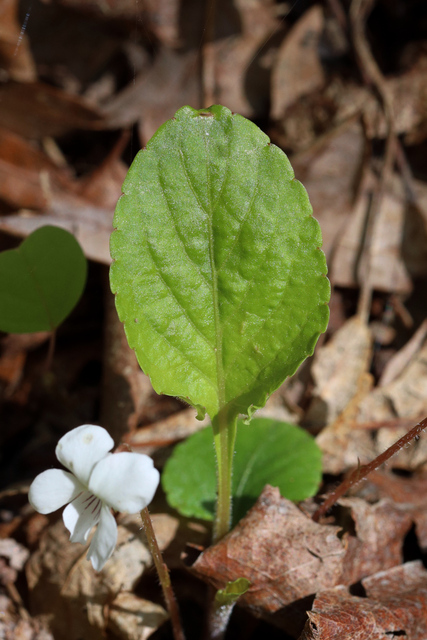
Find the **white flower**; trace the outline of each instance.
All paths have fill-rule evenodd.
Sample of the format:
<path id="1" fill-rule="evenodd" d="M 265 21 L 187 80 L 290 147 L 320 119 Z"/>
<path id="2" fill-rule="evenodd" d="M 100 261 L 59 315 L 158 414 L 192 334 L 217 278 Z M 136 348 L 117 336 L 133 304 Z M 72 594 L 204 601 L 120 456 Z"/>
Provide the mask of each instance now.
<path id="1" fill-rule="evenodd" d="M 113 552 L 117 541 L 117 526 L 110 508 L 123 512 L 136 513 L 142 510 L 151 502 L 159 483 L 159 473 L 148 456 L 131 452 L 109 453 L 115 443 L 106 430 L 101 427 L 92 425 L 84 425 L 72 430 L 60 439 L 55 452 L 58 459 L 71 473 L 57 469 L 50 469 L 37 476 L 31 485 L 29 492 L 29 501 L 35 510 L 43 514 L 48 514 L 68 504 L 63 513 L 63 521 L 70 534 L 71 542 L 86 543 L 91 529 L 98 524 L 87 554 L 95 570 L 100 571 Z"/>

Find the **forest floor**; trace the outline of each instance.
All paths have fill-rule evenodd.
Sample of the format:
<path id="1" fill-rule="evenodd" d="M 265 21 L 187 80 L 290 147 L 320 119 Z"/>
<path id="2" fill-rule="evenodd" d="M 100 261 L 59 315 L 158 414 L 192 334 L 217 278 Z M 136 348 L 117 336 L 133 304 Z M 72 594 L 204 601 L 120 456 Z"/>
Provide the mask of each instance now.
<path id="1" fill-rule="evenodd" d="M 60 436 L 82 423 L 102 424 L 116 440 L 153 457 L 160 470 L 175 444 L 202 428 L 193 411 L 175 398 L 157 395 L 128 348 L 108 284 L 109 244 L 114 209 L 130 163 L 160 125 L 185 104 L 200 109 L 218 103 L 254 121 L 289 156 L 297 178 L 305 185 L 322 232 L 332 288 L 330 324 L 311 358 L 273 394 L 260 414 L 301 425 L 315 437 L 323 453 L 324 480 L 317 497 L 295 507 L 270 486 L 227 539 L 210 548 L 211 524 L 177 516 L 160 491 L 150 509 L 180 605 L 188 640 L 201 638 L 208 587 L 246 574 L 252 585 L 233 611 L 227 639 L 376 640 L 404 637 L 410 640 L 427 640 L 427 440 L 423 432 L 362 482 L 357 482 L 318 523 L 310 517 L 324 497 L 354 470 L 361 469 L 427 416 L 427 6 L 425 0 L 300 0 L 293 2 L 269 0 L 0 0 L 0 251 L 13 248 L 32 231 L 49 223 L 73 232 L 90 263 L 86 289 L 77 307 L 58 331 L 51 372 L 43 375 L 49 340 L 49 333 L 0 335 L 0 638 L 19 640 L 165 639 L 172 637 L 159 586 L 135 516 L 119 516 L 119 548 L 101 573 L 94 573 L 81 545 L 71 545 L 59 513 L 48 516 L 35 513 L 26 500 L 29 484 L 38 473 L 57 464 L 53 451 Z M 206 567 L 195 557 L 205 548 Z"/>

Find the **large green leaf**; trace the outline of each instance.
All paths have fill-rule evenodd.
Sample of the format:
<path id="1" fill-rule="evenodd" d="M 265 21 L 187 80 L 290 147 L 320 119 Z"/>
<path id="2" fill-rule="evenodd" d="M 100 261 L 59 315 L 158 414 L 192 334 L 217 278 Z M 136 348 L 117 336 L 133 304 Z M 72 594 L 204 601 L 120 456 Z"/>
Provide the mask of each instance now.
<path id="1" fill-rule="evenodd" d="M 111 242 L 111 284 L 120 318 L 124 323 L 129 344 L 136 352 L 141 367 L 150 377 L 156 391 L 183 398 L 202 412 L 204 407 L 212 418 L 225 407 L 227 415 L 247 414 L 264 405 L 267 397 L 312 352 L 319 335 L 327 327 L 329 288 L 319 226 L 314 218 L 305 189 L 296 181 L 288 159 L 255 124 L 219 105 L 200 111 L 185 107 L 159 129 L 133 163 L 123 187 L 123 195 L 117 205 Z"/>
<path id="2" fill-rule="evenodd" d="M 85 285 L 87 269 L 87 261 L 77 240 L 68 231 L 52 226 L 46 226 L 36 230 L 24 240 L 18 248 L 0 253 L 0 330 L 10 333 L 21 333 L 41 331 L 51 331 L 58 327 L 74 308 L 82 293 Z"/>
<path id="3" fill-rule="evenodd" d="M 266 418 L 255 418 L 249 427 L 240 420 L 238 423 L 232 485 L 233 507 L 233 519 L 236 523 L 255 502 L 267 483 L 279 488 L 283 496 L 295 501 L 300 501 L 315 494 L 319 486 L 322 475 L 321 452 L 313 438 L 300 427 Z M 185 515 L 210 520 L 214 519 L 216 496 L 216 480 L 215 461 L 211 429 L 207 428 L 195 434 L 182 443 L 176 446 L 172 455 L 167 461 L 162 477 L 162 482 L 169 504 Z"/>

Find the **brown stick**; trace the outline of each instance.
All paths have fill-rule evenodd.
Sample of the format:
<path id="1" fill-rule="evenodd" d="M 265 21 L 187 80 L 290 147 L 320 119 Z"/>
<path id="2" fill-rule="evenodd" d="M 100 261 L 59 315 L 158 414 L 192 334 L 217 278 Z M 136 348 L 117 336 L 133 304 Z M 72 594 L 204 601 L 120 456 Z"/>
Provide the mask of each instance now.
<path id="1" fill-rule="evenodd" d="M 178 607 L 171 583 L 168 569 L 163 560 L 162 554 L 158 545 L 150 515 L 146 507 L 140 512 L 147 540 L 159 578 L 162 588 L 164 597 L 171 621 L 174 640 L 185 640 L 185 636 L 182 627 Z"/>
<path id="2" fill-rule="evenodd" d="M 344 495 L 348 490 L 352 486 L 367 478 L 369 474 L 377 469 L 386 462 L 406 445 L 414 439 L 418 439 L 421 433 L 427 429 L 427 416 L 417 424 L 407 433 L 367 465 L 360 466 L 354 471 L 329 495 L 312 516 L 313 521 L 318 522 L 321 517 L 325 515 L 328 510 L 336 503 L 338 499 Z"/>

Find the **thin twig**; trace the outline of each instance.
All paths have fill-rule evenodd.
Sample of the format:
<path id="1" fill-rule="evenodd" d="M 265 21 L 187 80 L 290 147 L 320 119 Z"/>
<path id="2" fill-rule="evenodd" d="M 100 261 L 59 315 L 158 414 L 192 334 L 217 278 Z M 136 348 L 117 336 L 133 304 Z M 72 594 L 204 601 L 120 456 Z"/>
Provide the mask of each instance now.
<path id="1" fill-rule="evenodd" d="M 174 640 L 185 640 L 185 636 L 182 627 L 177 602 L 173 591 L 167 566 L 164 562 L 155 534 L 150 515 L 148 509 L 146 508 L 140 512 L 147 540 L 159 578 L 162 588 L 164 597 L 171 621 Z"/>
<path id="2" fill-rule="evenodd" d="M 377 469 L 386 462 L 406 445 L 415 439 L 417 440 L 422 432 L 427 428 L 427 417 L 422 420 L 403 436 L 381 454 L 368 464 L 360 466 L 333 491 L 320 506 L 313 515 L 312 518 L 316 523 L 336 503 L 338 499 L 344 495 L 348 490 L 352 486 L 367 478 L 369 474 Z"/>

